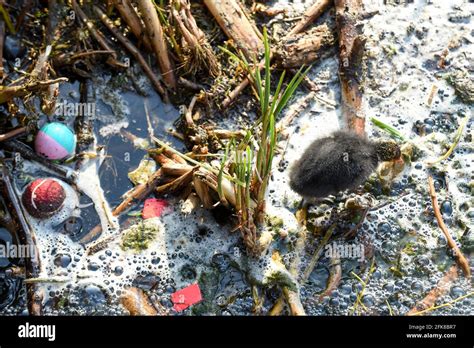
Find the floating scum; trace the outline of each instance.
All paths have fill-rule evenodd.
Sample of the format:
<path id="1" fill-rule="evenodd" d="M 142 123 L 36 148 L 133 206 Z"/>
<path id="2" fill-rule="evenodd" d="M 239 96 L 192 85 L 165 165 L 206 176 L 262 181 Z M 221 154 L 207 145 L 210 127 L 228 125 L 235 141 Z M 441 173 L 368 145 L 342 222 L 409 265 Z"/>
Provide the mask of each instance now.
<path id="1" fill-rule="evenodd" d="M 2 304 L 2 313 L 20 314 L 27 306 L 31 314 L 175 315 L 178 310 L 187 315 L 242 314 L 378 315 L 473 314 L 467 303 L 472 292 L 468 279 L 472 250 L 470 231 L 472 223 L 472 126 L 466 56 L 473 43 L 452 39 L 454 32 L 467 37 L 471 34 L 460 9 L 445 3 L 389 5 L 371 11 L 369 1 L 315 1 L 307 4 L 278 1 L 264 14 L 255 17 L 241 0 L 192 2 L 184 0 L 161 2 L 127 0 L 105 7 L 76 1 L 70 2 L 78 18 L 61 27 L 62 12 L 38 7 L 43 13 L 46 46 L 36 53 L 30 45 L 11 56 L 13 33 L 5 31 L 8 63 L 1 70 L 5 85 L 0 88 L 0 102 L 9 112 L 0 136 L 3 194 L 24 230 L 21 234 L 39 249 L 40 263 L 30 261 L 25 270 L 9 268 L 28 289 L 28 298 L 17 305 Z M 157 104 L 141 113 L 142 97 L 146 93 L 146 103 L 164 98 L 176 105 L 189 105 L 171 135 L 162 130 L 172 125 Z M 91 82 L 97 93 L 87 92 L 86 83 L 67 83 L 62 74 Z M 12 58 L 33 57 L 22 69 L 12 69 Z M 6 14 L 21 29 L 21 17 L 15 8 L 8 7 Z M 134 143 L 132 164 L 123 159 L 129 141 Z M 101 164 L 115 162 L 115 177 L 108 176 Z M 282 20 L 285 12 L 292 17 L 303 16 L 295 25 Z M 92 116 L 85 113 L 84 105 L 100 105 Z M 47 117 L 49 121 L 36 133 L 31 131 Z M 59 94 L 69 100 L 54 108 Z M 334 252 L 352 247 L 359 253 Z M 68 111 L 82 109 L 74 120 Z M 179 141 L 170 142 L 172 135 L 185 142 L 186 150 Z M 217 23 L 211 30 L 202 23 Z M 389 136 L 397 141 L 380 141 Z M 301 206 L 303 196 L 308 204 Z"/>

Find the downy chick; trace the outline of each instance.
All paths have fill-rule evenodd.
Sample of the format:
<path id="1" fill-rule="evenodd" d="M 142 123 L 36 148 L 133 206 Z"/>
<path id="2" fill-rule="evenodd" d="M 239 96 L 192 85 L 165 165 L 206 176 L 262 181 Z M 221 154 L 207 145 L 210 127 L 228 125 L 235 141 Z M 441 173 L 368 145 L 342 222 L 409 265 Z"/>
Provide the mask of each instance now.
<path id="1" fill-rule="evenodd" d="M 372 141 L 363 138 L 354 133 L 347 131 L 336 131 L 331 136 L 315 140 L 305 151 L 299 160 L 295 162 L 290 170 L 290 188 L 308 200 L 322 198 L 348 189 L 353 190 L 363 183 L 376 168 L 380 161 L 389 161 L 399 158 L 401 154 L 399 146 L 393 140 Z"/>

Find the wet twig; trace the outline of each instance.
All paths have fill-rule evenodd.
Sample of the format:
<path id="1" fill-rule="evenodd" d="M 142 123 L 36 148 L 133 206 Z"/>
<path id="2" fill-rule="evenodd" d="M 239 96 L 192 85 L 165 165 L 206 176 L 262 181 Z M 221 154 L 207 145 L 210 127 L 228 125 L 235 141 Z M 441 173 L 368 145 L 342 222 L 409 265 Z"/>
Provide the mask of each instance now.
<path id="1" fill-rule="evenodd" d="M 17 136 L 24 133 L 27 129 L 27 127 L 20 127 L 3 134 L 0 134 L 0 142 L 5 141 L 9 139 Z"/>
<path id="2" fill-rule="evenodd" d="M 328 48 L 334 44 L 335 40 L 332 30 L 325 24 L 324 24 L 311 29 L 307 32 L 299 34 L 295 34 L 288 38 L 283 39 L 279 44 L 274 53 L 274 59 L 279 68 L 288 68 L 297 69 L 304 65 L 310 65 L 318 59 Z"/>
<path id="3" fill-rule="evenodd" d="M 279 297 L 274 304 L 268 313 L 269 316 L 276 316 L 280 315 L 284 308 L 285 304 L 285 299 L 284 295 L 280 297 Z"/>
<path id="4" fill-rule="evenodd" d="M 452 283 L 458 278 L 458 267 L 454 264 L 440 280 L 435 287 L 419 302 L 405 315 L 411 316 L 412 315 L 418 315 L 425 312 L 428 308 L 433 308 L 435 303 L 437 299 L 444 295 L 448 292 L 450 288 Z"/>
<path id="5" fill-rule="evenodd" d="M 9 213 L 14 218 L 9 222 L 15 227 L 12 232 L 17 233 L 22 244 L 28 246 L 31 253 L 25 258 L 26 270 L 26 275 L 25 279 L 38 278 L 41 272 L 41 264 L 40 255 L 37 247 L 35 234 L 24 214 L 18 197 L 12 183 L 10 173 L 5 163 L 1 163 L 1 173 L 0 177 L 3 194 L 9 201 L 8 205 Z M 28 305 L 28 310 L 31 315 L 41 315 L 43 311 L 43 305 L 42 303 L 44 295 L 41 289 L 34 283 L 26 284 Z"/>
<path id="6" fill-rule="evenodd" d="M 149 38 L 157 60 L 158 60 L 162 77 L 166 85 L 170 88 L 174 89 L 176 86 L 176 80 L 172 65 L 168 54 L 168 50 L 160 21 L 152 0 L 137 0 L 145 26 L 148 38 Z"/>
<path id="7" fill-rule="evenodd" d="M 147 183 L 138 185 L 134 187 L 131 191 L 126 194 L 125 198 L 112 212 L 113 216 L 118 216 L 131 207 L 132 205 L 137 203 L 137 201 L 141 201 L 152 192 L 158 186 L 159 182 L 162 178 L 162 172 L 160 168 L 148 179 Z"/>
<path id="8" fill-rule="evenodd" d="M 155 316 L 164 313 L 159 313 L 153 305 L 147 295 L 140 289 L 135 287 L 131 287 L 124 290 L 120 298 L 120 302 L 129 312 L 131 316 Z"/>
<path id="9" fill-rule="evenodd" d="M 439 207 L 437 199 L 436 192 L 434 185 L 433 179 L 430 175 L 428 178 L 429 190 L 430 195 L 433 209 L 435 216 L 439 226 L 446 238 L 449 248 L 452 249 L 455 258 L 458 265 L 463 271 L 464 275 L 468 278 L 470 278 L 471 272 L 469 263 L 459 248 L 449 232 L 443 220 Z"/>
<path id="10" fill-rule="evenodd" d="M 437 306 L 434 306 L 434 305 L 426 309 L 416 312 L 410 313 L 412 314 L 406 314 L 411 316 L 414 315 L 421 315 L 429 312 L 434 310 L 446 307 L 451 306 L 455 303 L 463 300 L 474 295 L 474 292 L 471 292 L 467 294 L 459 297 L 453 300 L 442 304 Z"/>
<path id="11" fill-rule="evenodd" d="M 341 86 L 341 95 L 342 113 L 348 128 L 365 138 L 365 116 L 362 103 L 363 101 L 362 93 L 363 71 L 363 61 L 366 39 L 361 33 L 359 19 L 362 8 L 362 4 L 361 0 L 335 0 L 336 16 L 336 23 L 338 31 L 339 41 L 339 74 Z"/>
<path id="12" fill-rule="evenodd" d="M 324 297 L 329 296 L 331 295 L 334 290 L 338 287 L 341 281 L 342 277 L 342 270 L 340 257 L 336 254 L 336 255 L 331 257 L 330 273 L 326 288 L 323 293 L 319 296 L 319 300 L 321 301 Z"/>
<path id="13" fill-rule="evenodd" d="M 323 14 L 326 10 L 333 2 L 333 0 L 316 0 L 313 5 L 308 8 L 304 14 L 302 18 L 292 29 L 288 34 L 288 38 L 294 35 L 302 32 L 312 23 Z"/>
<path id="14" fill-rule="evenodd" d="M 308 265 L 301 278 L 301 282 L 302 284 L 306 283 L 313 270 L 317 264 L 318 261 L 322 254 L 324 246 L 327 244 L 333 233 L 335 229 L 336 225 L 337 224 L 334 224 L 329 227 L 314 253 Z"/>
<path id="15" fill-rule="evenodd" d="M 279 14 L 285 14 L 287 13 L 287 9 L 279 9 L 267 6 L 261 3 L 254 2 L 251 8 L 251 12 L 254 13 L 260 13 L 264 15 L 269 17 L 273 17 Z"/>
<path id="16" fill-rule="evenodd" d="M 290 290 L 289 288 L 285 287 L 284 286 L 282 290 L 290 309 L 291 314 L 295 316 L 305 316 L 306 314 L 303 306 L 301 302 L 300 297 L 297 291 Z"/>
<path id="17" fill-rule="evenodd" d="M 62 82 L 66 82 L 69 80 L 64 77 L 54 79 L 46 80 L 40 80 L 34 79 L 22 85 L 14 86 L 0 86 L 0 104 L 11 100 L 17 97 L 23 97 L 29 94 L 37 92 L 49 86 Z"/>
<path id="18" fill-rule="evenodd" d="M 289 268 L 290 274 L 297 279 L 300 266 L 303 252 L 306 244 L 307 236 L 307 229 L 305 225 L 300 223 L 298 232 L 298 236 L 297 240 L 295 244 L 295 256 L 290 263 Z M 278 298 L 271 309 L 268 314 L 272 316 L 280 315 L 284 308 L 285 301 L 287 300 L 284 292 L 283 295 Z"/>
<path id="19" fill-rule="evenodd" d="M 278 282 L 281 287 L 283 295 L 280 299 L 280 301 L 285 300 L 288 305 L 291 315 L 296 316 L 305 316 L 306 314 L 303 306 L 301 302 L 299 291 L 299 287 L 296 282 L 291 271 L 292 270 L 288 271 L 283 263 L 279 252 L 274 251 L 270 260 L 281 270 L 274 275 L 278 279 L 277 284 Z M 281 311 L 283 309 L 283 305 L 277 300 L 276 306 L 273 307 L 271 311 L 271 315 L 278 315 Z"/>
<path id="20" fill-rule="evenodd" d="M 30 16 L 30 10 L 31 12 L 33 5 L 34 7 L 34 1 L 32 0 L 23 0 L 22 3 L 21 11 L 20 12 L 16 19 L 15 30 L 18 31 L 26 24 L 25 22 L 25 18 Z M 55 3 L 55 1 L 50 1 L 48 5 L 49 8 L 50 4 L 51 3 Z"/>
<path id="21" fill-rule="evenodd" d="M 182 77 L 179 77 L 178 80 L 178 84 L 184 87 L 197 91 L 205 91 L 206 89 L 205 85 L 199 84 L 189 80 Z"/>
<path id="22" fill-rule="evenodd" d="M 263 51 L 264 47 L 261 34 L 251 20 L 249 15 L 239 0 L 222 0 L 218 1 L 212 0 L 204 0 L 204 3 L 216 20 L 221 28 L 225 33 L 233 42 L 240 51 L 244 54 L 247 59 L 251 59 L 256 55 Z"/>
<path id="23" fill-rule="evenodd" d="M 160 81 L 139 51 L 115 26 L 111 20 L 107 17 L 99 7 L 94 5 L 94 10 L 99 17 L 103 23 L 112 33 L 117 39 L 129 52 L 139 63 L 145 73 L 148 77 L 152 83 L 156 91 L 164 98 L 167 103 L 168 99 L 167 94 Z"/>
<path id="24" fill-rule="evenodd" d="M 58 175 L 65 181 L 72 183 L 75 176 L 74 172 L 71 169 L 57 165 L 35 153 L 31 148 L 19 141 L 12 139 L 2 142 L 2 147 L 14 153 L 19 153 L 23 157 L 27 159 L 38 163 Z"/>
<path id="25" fill-rule="evenodd" d="M 136 11 L 129 0 L 115 0 L 114 3 L 115 7 L 119 12 L 121 16 L 130 28 L 135 37 L 142 43 L 146 50 L 151 52 L 152 48 L 151 43 L 149 39 L 146 35 L 142 22 Z"/>
<path id="26" fill-rule="evenodd" d="M 74 128 L 76 132 L 77 142 L 76 149 L 77 153 L 81 153 L 89 151 L 93 151 L 93 146 L 96 141 L 95 136 L 93 132 L 92 117 L 85 112 L 77 115 L 74 122 Z M 81 82 L 79 90 L 80 90 L 80 103 L 90 103 L 95 102 L 93 95 L 92 88 L 92 84 L 87 80 L 82 82 Z M 81 159 L 76 162 L 75 166 L 76 170 L 80 168 L 84 162 L 84 159 Z"/>
<path id="27" fill-rule="evenodd" d="M 73 9 L 77 15 L 78 20 L 85 25 L 91 34 L 101 47 L 103 50 L 112 52 L 106 61 L 110 66 L 121 68 L 127 68 L 127 64 L 125 64 L 117 60 L 118 55 L 115 51 L 107 42 L 104 35 L 99 31 L 93 23 L 86 15 L 78 5 L 76 0 L 71 0 L 71 2 Z"/>
<path id="28" fill-rule="evenodd" d="M 103 54 L 109 54 L 113 53 L 113 51 L 101 50 L 91 50 L 89 51 L 85 51 L 77 53 L 63 53 L 53 57 L 53 61 L 55 66 L 59 66 L 68 65 L 73 63 L 77 60 L 89 56 Z"/>
<path id="29" fill-rule="evenodd" d="M 319 17 L 327 8 L 332 2 L 332 0 L 328 1 L 324 0 L 317 0 L 315 4 L 310 7 L 305 13 L 303 17 L 295 26 L 290 32 L 284 39 L 289 39 L 296 34 L 301 33 L 308 25 Z M 244 78 L 240 84 L 232 90 L 222 103 L 222 107 L 226 108 L 235 101 L 238 96 L 251 82 L 250 74 Z M 262 60 L 255 69 L 263 69 L 265 65 Z"/>
<path id="30" fill-rule="evenodd" d="M 48 3 L 48 19 L 46 33 L 46 44 L 51 45 L 60 38 L 60 31 L 58 28 L 59 8 L 58 4 L 56 0 L 49 0 Z M 27 0 L 27 5 L 22 9 L 26 14 L 26 10 L 33 5 L 32 0 Z"/>

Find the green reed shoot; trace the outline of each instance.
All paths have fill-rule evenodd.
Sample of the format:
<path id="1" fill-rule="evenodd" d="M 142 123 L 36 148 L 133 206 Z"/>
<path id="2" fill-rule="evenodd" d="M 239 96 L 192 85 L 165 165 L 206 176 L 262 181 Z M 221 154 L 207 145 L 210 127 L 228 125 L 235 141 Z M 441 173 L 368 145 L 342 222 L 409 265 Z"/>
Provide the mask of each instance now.
<path id="1" fill-rule="evenodd" d="M 281 75 L 273 95 L 271 89 L 271 52 L 266 27 L 263 31 L 264 53 L 264 59 L 263 76 L 256 62 L 251 66 L 243 55 L 238 56 L 224 48 L 220 48 L 243 65 L 249 74 L 256 96 L 259 102 L 260 112 L 260 117 L 258 123 L 260 129 L 259 133 L 255 127 L 253 137 L 258 143 L 258 148 L 256 152 L 255 166 L 251 181 L 251 190 L 257 202 L 257 213 L 256 220 L 262 223 L 265 203 L 265 196 L 270 176 L 277 140 L 276 118 L 287 104 L 294 93 L 304 78 L 309 68 L 304 71 L 302 66 L 284 89 L 283 86 L 285 75 L 285 70 Z"/>

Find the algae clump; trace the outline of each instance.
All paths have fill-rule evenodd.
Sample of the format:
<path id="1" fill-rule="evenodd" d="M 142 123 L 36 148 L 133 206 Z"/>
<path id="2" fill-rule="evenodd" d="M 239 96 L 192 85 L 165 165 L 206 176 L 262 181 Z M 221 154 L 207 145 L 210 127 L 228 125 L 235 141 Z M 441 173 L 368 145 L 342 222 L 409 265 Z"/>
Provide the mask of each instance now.
<path id="1" fill-rule="evenodd" d="M 136 224 L 124 231 L 121 243 L 121 248 L 124 250 L 132 250 L 136 252 L 140 252 L 144 250 L 148 249 L 149 245 L 152 241 L 156 239 L 157 235 L 161 228 L 161 225 L 156 223 L 155 219 L 147 219 Z"/>

